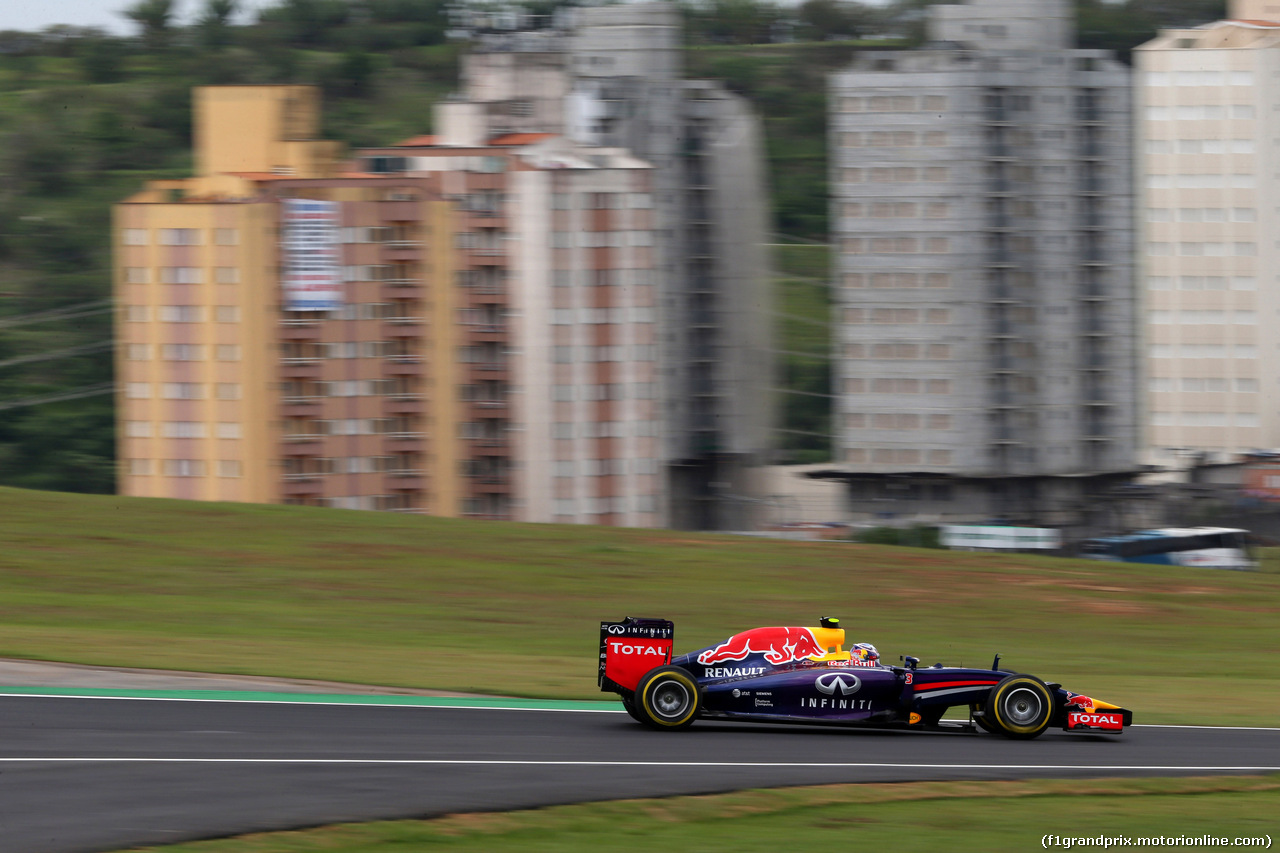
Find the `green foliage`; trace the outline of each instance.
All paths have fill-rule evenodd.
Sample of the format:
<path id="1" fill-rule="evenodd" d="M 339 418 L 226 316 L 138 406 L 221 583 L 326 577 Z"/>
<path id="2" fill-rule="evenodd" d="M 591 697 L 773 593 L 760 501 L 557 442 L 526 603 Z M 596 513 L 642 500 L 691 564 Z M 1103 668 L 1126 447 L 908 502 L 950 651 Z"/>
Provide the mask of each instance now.
<path id="1" fill-rule="evenodd" d="M 939 549 L 942 548 L 939 537 L 939 528 L 931 526 L 913 526 L 905 528 L 885 527 L 868 528 L 857 532 L 854 537 L 859 543 Z"/>

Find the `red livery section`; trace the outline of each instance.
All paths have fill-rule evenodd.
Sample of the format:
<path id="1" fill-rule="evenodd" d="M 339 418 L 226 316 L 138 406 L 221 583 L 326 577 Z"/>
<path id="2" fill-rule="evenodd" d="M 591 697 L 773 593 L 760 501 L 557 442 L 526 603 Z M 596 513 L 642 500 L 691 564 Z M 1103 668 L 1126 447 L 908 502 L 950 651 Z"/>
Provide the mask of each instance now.
<path id="1" fill-rule="evenodd" d="M 614 639 L 606 640 L 607 664 L 605 674 L 614 683 L 634 689 L 641 676 L 652 668 L 670 663 L 673 642 L 668 640 Z"/>
<path id="2" fill-rule="evenodd" d="M 763 654 L 766 661 L 776 666 L 795 661 L 824 656 L 828 651 L 818 641 L 810 629 L 801 627 L 766 627 L 749 630 L 735 635 L 725 642 L 701 654 L 698 658 L 699 663 L 706 665 L 742 660 L 751 654 Z"/>
<path id="3" fill-rule="evenodd" d="M 945 681 L 929 683 L 916 683 L 915 688 L 916 692 L 921 692 L 946 688 L 985 686 L 991 686 L 998 683 L 999 679 L 982 680 Z"/>
<path id="4" fill-rule="evenodd" d="M 600 636 L 600 659 L 598 679 L 602 689 L 620 688 L 633 691 L 644 674 L 654 668 L 669 663 L 672 655 L 674 626 L 669 620 L 628 617 L 621 622 L 602 622 Z"/>
<path id="5" fill-rule="evenodd" d="M 1068 714 L 1067 729 L 1088 728 L 1116 731 L 1121 731 L 1123 727 L 1123 716 L 1120 710 L 1112 712 L 1084 713 L 1076 711 L 1072 711 Z"/>

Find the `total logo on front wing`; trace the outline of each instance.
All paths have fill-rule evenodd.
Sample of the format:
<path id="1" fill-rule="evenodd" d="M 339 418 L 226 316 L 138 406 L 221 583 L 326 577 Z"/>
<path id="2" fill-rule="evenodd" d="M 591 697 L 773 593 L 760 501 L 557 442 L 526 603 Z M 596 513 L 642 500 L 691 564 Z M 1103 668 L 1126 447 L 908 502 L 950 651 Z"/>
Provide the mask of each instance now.
<path id="1" fill-rule="evenodd" d="M 1069 713 L 1067 728 L 1084 727 L 1118 731 L 1123 730 L 1123 720 L 1121 714 L 1099 713 L 1083 713 L 1074 711 Z"/>

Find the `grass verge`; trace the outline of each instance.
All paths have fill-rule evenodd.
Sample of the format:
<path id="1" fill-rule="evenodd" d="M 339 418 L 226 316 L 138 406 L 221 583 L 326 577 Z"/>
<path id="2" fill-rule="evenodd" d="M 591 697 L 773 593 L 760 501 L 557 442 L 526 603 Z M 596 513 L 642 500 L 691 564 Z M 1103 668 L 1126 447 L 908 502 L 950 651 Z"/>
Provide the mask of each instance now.
<path id="1" fill-rule="evenodd" d="M 748 853 L 798 849 L 927 851 L 950 850 L 1040 850 L 1044 835 L 1072 838 L 1107 836 L 1253 838 L 1277 835 L 1274 815 L 1280 804 L 1280 776 L 1260 777 L 1096 780 L 945 782 L 835 786 L 745 791 L 722 795 L 575 805 L 520 812 L 454 815 L 434 820 L 354 824 L 153 848 L 168 853 L 389 853 L 402 850 L 475 851 L 509 850 L 570 852 L 644 848 Z M 1185 845 L 1178 849 L 1222 849 L 1218 846 Z"/>
<path id="2" fill-rule="evenodd" d="M 1280 696 L 1272 665 L 1280 649 L 1280 573 L 1244 573 L 834 543 L 803 543 L 667 531 L 495 523 L 290 507 L 229 505 L 0 489 L 0 656 L 97 664 L 278 676 L 489 693 L 497 670 L 505 689 L 519 696 L 601 699 L 595 683 L 598 620 L 638 614 L 673 618 L 678 651 L 697 648 L 751 626 L 814 623 L 822 615 L 841 615 L 852 640 L 875 642 L 887 660 L 911 653 L 924 661 L 986 665 L 1001 651 L 1004 665 L 1134 709 L 1138 723 L 1271 724 Z"/>

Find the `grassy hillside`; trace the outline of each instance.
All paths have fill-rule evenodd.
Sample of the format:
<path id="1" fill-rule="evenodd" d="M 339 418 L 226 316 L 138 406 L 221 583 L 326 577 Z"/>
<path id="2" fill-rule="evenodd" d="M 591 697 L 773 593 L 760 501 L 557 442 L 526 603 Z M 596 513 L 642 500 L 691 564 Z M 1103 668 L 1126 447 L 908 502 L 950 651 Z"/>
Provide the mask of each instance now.
<path id="1" fill-rule="evenodd" d="M 1280 645 L 1280 574 L 1141 567 L 1027 557 L 1003 557 L 848 544 L 799 543 L 645 530 L 475 522 L 305 508 L 221 505 L 0 489 L 0 655 L 87 663 L 186 669 L 490 692 L 494 667 L 520 672 L 520 683 L 504 676 L 504 685 L 527 696 L 599 697 L 593 676 L 598 620 L 631 614 L 665 616 L 676 621 L 678 650 L 694 648 L 750 626 L 812 623 L 825 614 L 842 615 L 853 639 L 876 642 L 887 659 L 911 653 L 923 660 L 985 665 L 998 650 L 1007 665 L 1134 708 L 1142 722 L 1273 722 L 1280 689 L 1272 670 Z"/>

